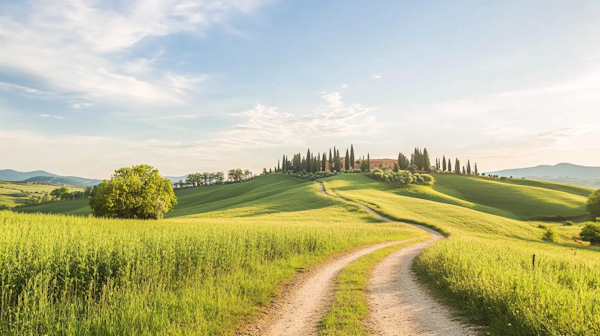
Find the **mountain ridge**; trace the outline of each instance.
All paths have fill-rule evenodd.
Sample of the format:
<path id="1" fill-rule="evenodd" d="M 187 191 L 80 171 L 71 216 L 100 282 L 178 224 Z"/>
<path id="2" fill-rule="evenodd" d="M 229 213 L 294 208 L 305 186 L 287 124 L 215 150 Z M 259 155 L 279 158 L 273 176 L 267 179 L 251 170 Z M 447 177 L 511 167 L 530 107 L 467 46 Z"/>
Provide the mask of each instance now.
<path id="1" fill-rule="evenodd" d="M 547 177 L 560 178 L 572 178 L 588 180 L 593 180 L 600 179 L 600 167 L 576 165 L 569 163 L 560 163 L 555 165 L 540 165 L 533 167 L 500 170 L 491 172 L 485 172 L 488 174 L 503 176 L 511 176 L 517 178 Z"/>

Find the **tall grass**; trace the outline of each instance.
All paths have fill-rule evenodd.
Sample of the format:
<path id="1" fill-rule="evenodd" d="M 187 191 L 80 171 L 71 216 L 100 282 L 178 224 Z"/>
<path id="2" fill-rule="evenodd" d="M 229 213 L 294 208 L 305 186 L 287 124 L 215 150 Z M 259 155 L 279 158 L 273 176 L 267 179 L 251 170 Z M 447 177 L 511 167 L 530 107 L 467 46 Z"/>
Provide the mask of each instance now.
<path id="1" fill-rule="evenodd" d="M 498 335 L 600 335 L 600 256 L 597 252 L 581 250 L 576 251 L 563 247 L 542 243 L 520 242 L 516 240 L 503 240 L 479 239 L 463 236 L 453 236 L 446 240 L 438 243 L 425 250 L 416 260 L 415 269 L 421 277 L 443 291 L 474 320 L 491 326 L 491 332 Z M 536 265 L 534 270 L 532 263 L 532 255 L 536 253 Z"/>
<path id="2" fill-rule="evenodd" d="M 346 221 L 329 221 L 325 216 L 320 223 L 289 216 L 284 220 L 275 216 L 256 218 L 151 221 L 111 220 L 53 215 L 23 214 L 0 211 L 0 335 L 199 335 L 229 335 L 267 302 L 278 284 L 298 268 L 321 260 L 329 254 L 363 244 L 418 236 L 420 232 L 400 224 L 371 224 L 357 215 L 333 208 L 332 216 L 345 216 Z"/>

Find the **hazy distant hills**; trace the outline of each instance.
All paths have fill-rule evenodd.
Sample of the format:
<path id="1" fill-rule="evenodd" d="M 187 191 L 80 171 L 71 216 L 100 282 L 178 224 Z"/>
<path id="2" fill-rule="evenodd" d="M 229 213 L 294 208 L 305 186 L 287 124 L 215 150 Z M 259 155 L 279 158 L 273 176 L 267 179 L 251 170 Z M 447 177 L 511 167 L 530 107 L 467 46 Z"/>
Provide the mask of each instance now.
<path id="1" fill-rule="evenodd" d="M 4 170 L 0 170 L 0 180 L 11 181 L 23 181 L 27 179 L 39 176 L 54 177 L 59 176 L 45 171 L 40 170 L 28 172 L 21 172 L 10 169 L 6 169 Z"/>
<path id="2" fill-rule="evenodd" d="M 102 180 L 84 178 L 71 176 L 61 176 L 40 170 L 28 172 L 21 172 L 10 169 L 0 170 L 0 180 L 10 181 L 31 182 L 37 182 L 48 183 L 58 185 L 71 185 L 84 187 L 87 186 L 91 186 L 99 184 Z"/>
<path id="3" fill-rule="evenodd" d="M 571 163 L 562 163 L 555 165 L 542 165 L 534 167 L 502 170 L 488 173 L 494 175 L 518 178 L 526 178 L 535 180 L 539 180 L 558 183 L 575 185 L 592 188 L 600 188 L 600 167 L 593 167 L 570 164 Z"/>

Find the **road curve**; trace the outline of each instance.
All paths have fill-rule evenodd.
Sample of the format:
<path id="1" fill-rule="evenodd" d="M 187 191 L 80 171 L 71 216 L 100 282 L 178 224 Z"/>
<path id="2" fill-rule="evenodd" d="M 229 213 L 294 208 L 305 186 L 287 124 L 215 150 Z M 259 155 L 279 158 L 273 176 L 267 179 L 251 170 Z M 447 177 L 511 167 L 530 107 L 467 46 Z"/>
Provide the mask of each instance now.
<path id="1" fill-rule="evenodd" d="M 452 318 L 449 310 L 433 299 L 424 289 L 411 269 L 414 260 L 422 250 L 431 244 L 443 238 L 440 233 L 420 225 L 413 225 L 431 234 L 432 238 L 426 241 L 412 245 L 394 252 L 388 256 L 381 262 L 375 266 L 367 287 L 367 298 L 370 310 L 370 315 L 367 323 L 372 335 L 427 335 L 464 336 L 477 334 L 474 328 L 466 326 Z M 365 210 L 377 216 L 382 220 L 392 221 L 380 215 L 364 205 L 358 204 Z M 322 183 L 320 183 L 321 191 L 328 196 L 335 197 L 327 193 Z"/>

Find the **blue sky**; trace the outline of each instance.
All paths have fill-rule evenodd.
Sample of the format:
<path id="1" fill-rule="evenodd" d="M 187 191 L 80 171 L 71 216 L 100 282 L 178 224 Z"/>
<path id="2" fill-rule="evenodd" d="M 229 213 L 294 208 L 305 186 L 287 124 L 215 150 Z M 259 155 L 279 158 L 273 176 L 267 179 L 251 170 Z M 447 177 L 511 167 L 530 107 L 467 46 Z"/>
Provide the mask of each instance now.
<path id="1" fill-rule="evenodd" d="M 600 166 L 600 11 L 599 1 L 521 1 L 310 1 L 257 0 L 33 1 L 0 1 L 0 169 L 9 168 L 23 171 L 43 169 L 57 174 L 107 178 L 115 168 L 142 163 L 154 164 L 164 175 L 181 175 L 198 171 L 221 171 L 236 167 L 258 171 L 275 164 L 284 153 L 326 150 L 334 146 L 345 149 L 353 143 L 359 155 L 396 158 L 399 151 L 410 153 L 414 147 L 427 147 L 431 154 L 479 162 L 480 171 L 564 162 Z"/>

